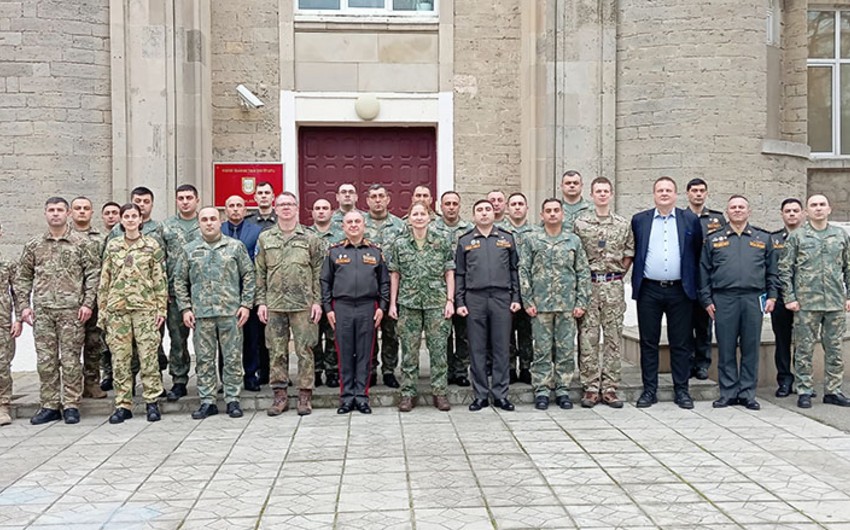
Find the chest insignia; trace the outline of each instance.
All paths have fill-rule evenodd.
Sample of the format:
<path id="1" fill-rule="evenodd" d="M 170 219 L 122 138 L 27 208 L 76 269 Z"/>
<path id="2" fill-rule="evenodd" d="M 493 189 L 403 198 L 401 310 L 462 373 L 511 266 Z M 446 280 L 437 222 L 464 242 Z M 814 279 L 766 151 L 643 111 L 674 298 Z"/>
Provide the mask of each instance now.
<path id="1" fill-rule="evenodd" d="M 371 265 L 376 265 L 377 263 L 377 257 L 374 256 L 368 253 L 362 256 L 362 260 L 364 264 Z"/>
<path id="2" fill-rule="evenodd" d="M 764 249 L 767 247 L 766 246 L 765 242 L 757 240 L 754 240 L 749 242 L 749 246 L 755 248 L 760 249 Z"/>
<path id="3" fill-rule="evenodd" d="M 335 260 L 336 265 L 337 264 L 347 264 L 351 262 L 351 261 L 350 257 L 346 254 L 340 254 Z"/>
<path id="4" fill-rule="evenodd" d="M 511 242 L 505 239 L 498 239 L 495 244 L 497 248 L 511 248 L 512 246 Z"/>

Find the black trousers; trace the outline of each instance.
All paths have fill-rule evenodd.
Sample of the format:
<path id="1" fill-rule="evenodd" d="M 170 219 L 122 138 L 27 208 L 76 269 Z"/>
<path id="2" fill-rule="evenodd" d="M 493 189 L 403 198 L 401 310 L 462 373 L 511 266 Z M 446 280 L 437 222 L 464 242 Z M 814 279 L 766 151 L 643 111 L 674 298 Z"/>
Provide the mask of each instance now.
<path id="1" fill-rule="evenodd" d="M 512 315 L 512 327 L 510 339 L 510 354 L 509 369 L 516 370 L 518 365 L 518 370 L 529 370 L 533 356 L 533 343 L 531 317 L 522 309 Z"/>
<path id="2" fill-rule="evenodd" d="M 780 298 L 776 303 L 774 310 L 771 314 L 771 324 L 775 337 L 775 347 L 774 358 L 777 371 L 777 384 L 782 385 L 793 386 L 794 378 L 791 368 L 792 359 L 791 350 L 793 335 L 793 329 L 794 313 L 785 308 L 784 302 Z"/>
<path id="3" fill-rule="evenodd" d="M 363 402 L 368 403 L 369 379 L 374 352 L 376 332 L 373 319 L 377 305 L 376 300 L 351 301 L 335 300 L 333 306 L 336 319 L 336 327 L 334 335 L 338 357 L 340 384 L 340 403 Z"/>
<path id="4" fill-rule="evenodd" d="M 493 399 L 503 399 L 507 397 L 509 382 L 509 350 L 512 315 L 510 311 L 510 294 L 507 290 L 497 289 L 466 291 L 466 305 L 469 311 L 467 318 L 467 333 L 470 351 L 472 385 L 475 397 L 479 399 L 486 399 L 492 394 Z M 492 366 L 492 384 L 488 384 L 487 367 L 489 361 Z"/>
<path id="5" fill-rule="evenodd" d="M 269 373 L 269 354 L 268 349 L 265 343 L 265 325 L 260 321 L 257 313 L 258 309 L 256 307 L 251 310 L 249 318 L 244 327 L 243 336 L 243 359 L 244 379 L 247 381 L 252 379 L 261 381 L 263 385 L 268 383 Z"/>
<path id="6" fill-rule="evenodd" d="M 691 318 L 694 301 L 688 298 L 680 283 L 663 287 L 659 283 L 644 279 L 641 286 L 637 302 L 641 357 L 640 362 L 644 392 L 657 393 L 658 383 L 659 345 L 661 332 L 662 316 L 667 315 L 667 334 L 670 350 L 670 362 L 675 392 L 687 391 L 690 372 L 690 357 L 692 346 Z"/>
<path id="7" fill-rule="evenodd" d="M 718 375 L 721 397 L 751 399 L 755 397 L 758 375 L 758 360 L 763 316 L 761 310 L 758 291 L 752 292 L 731 290 L 727 291 L 715 291 L 713 295 L 716 311 L 716 331 L 718 346 Z M 740 362 L 737 354 L 740 345 Z"/>
<path id="8" fill-rule="evenodd" d="M 699 368 L 703 368 L 707 370 L 711 365 L 712 349 L 712 323 L 711 319 L 706 311 L 699 302 L 694 302 L 691 325 L 693 330 L 693 354 L 691 358 L 691 369 L 695 370 Z"/>
<path id="9" fill-rule="evenodd" d="M 447 364 L 449 377 L 468 377 L 468 372 L 470 363 L 468 342 L 466 317 L 461 317 L 455 314 L 452 318 L 452 326 L 447 341 Z"/>

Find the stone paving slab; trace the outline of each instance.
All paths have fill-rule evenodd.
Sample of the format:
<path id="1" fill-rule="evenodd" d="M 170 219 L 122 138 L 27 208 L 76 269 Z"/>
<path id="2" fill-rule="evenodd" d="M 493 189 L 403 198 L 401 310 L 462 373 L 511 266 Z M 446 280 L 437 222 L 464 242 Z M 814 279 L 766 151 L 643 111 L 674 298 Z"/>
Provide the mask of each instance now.
<path id="1" fill-rule="evenodd" d="M 744 529 L 850 529 L 850 435 L 769 403 L 758 413 L 735 407 L 718 411 L 701 401 L 691 412 L 664 402 L 645 410 L 633 407 L 538 411 L 525 404 L 512 413 L 489 409 L 474 414 L 458 407 L 446 414 L 425 406 L 405 415 L 390 407 L 377 408 L 371 416 L 355 413 L 343 416 L 324 408 L 302 418 L 290 412 L 275 418 L 253 412 L 238 420 L 219 415 L 198 422 L 173 413 L 154 424 L 137 417 L 121 425 L 109 425 L 102 417 L 84 416 L 81 425 L 53 424 L 35 427 L 22 420 L 0 429 L 0 528 L 194 529 L 325 528 L 505 529 L 509 528 Z"/>

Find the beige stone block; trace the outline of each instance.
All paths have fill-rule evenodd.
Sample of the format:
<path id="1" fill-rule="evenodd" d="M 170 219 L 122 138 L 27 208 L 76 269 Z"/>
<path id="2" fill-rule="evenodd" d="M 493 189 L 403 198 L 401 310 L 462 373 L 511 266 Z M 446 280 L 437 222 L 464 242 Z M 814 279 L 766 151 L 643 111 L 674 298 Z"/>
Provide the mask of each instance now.
<path id="1" fill-rule="evenodd" d="M 437 63 L 439 54 L 438 35 L 434 33 L 427 34 L 407 33 L 388 33 L 378 35 L 378 60 L 383 63 Z"/>
<path id="2" fill-rule="evenodd" d="M 359 64 L 358 69 L 358 89 L 365 91 L 375 91 L 424 92 L 437 92 L 439 87 L 438 78 L 438 68 L 436 64 Z"/>
<path id="3" fill-rule="evenodd" d="M 322 62 L 318 63 L 308 62 L 300 62 L 295 64 L 295 89 L 301 91 L 354 91 L 358 89 L 358 65 L 353 63 L 342 63 Z"/>
<path id="4" fill-rule="evenodd" d="M 362 34 L 348 33 L 310 33 L 295 33 L 295 58 L 297 62 L 349 62 L 353 63 L 360 62 L 378 62 L 378 39 L 376 34 L 366 33 Z"/>

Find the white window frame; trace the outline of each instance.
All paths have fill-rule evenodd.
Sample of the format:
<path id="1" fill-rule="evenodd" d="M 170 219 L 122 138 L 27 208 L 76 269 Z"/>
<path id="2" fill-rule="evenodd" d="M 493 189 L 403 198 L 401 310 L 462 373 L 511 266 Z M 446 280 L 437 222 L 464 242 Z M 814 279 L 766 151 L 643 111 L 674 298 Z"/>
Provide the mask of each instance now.
<path id="1" fill-rule="evenodd" d="M 357 17 L 358 23 L 364 17 L 375 19 L 393 19 L 400 18 L 406 20 L 411 18 L 420 19 L 437 19 L 439 14 L 439 0 L 432 0 L 433 6 L 432 11 L 405 11 L 392 9 L 393 0 L 384 0 L 385 8 L 369 8 L 349 7 L 349 0 L 340 0 L 340 9 L 299 9 L 299 0 L 293 0 L 294 10 L 297 20 L 312 19 L 318 18 L 325 19 L 329 17 L 336 19 L 340 18 Z"/>
<path id="2" fill-rule="evenodd" d="M 841 26 L 840 16 L 842 12 L 850 13 L 850 10 L 831 7 L 824 7 L 810 6 L 809 11 L 834 12 L 834 24 L 835 29 L 834 44 L 834 58 L 807 58 L 807 76 L 809 67 L 831 67 L 832 79 L 832 151 L 824 152 L 812 152 L 811 157 L 816 158 L 850 158 L 850 153 L 841 154 L 841 95 L 840 91 L 841 83 L 841 65 L 850 65 L 850 58 L 841 58 L 840 48 Z"/>
<path id="3" fill-rule="evenodd" d="M 779 0 L 767 0 L 766 33 L 766 41 L 769 46 L 779 46 L 781 37 L 780 33 L 781 29 L 780 18 L 781 20 L 781 8 Z"/>

